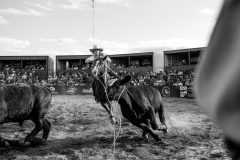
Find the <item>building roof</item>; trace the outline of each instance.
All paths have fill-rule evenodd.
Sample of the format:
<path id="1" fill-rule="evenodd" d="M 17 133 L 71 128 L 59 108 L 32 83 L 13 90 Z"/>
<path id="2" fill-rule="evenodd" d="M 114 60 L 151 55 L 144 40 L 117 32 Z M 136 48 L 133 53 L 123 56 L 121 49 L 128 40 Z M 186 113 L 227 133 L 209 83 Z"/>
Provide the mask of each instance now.
<path id="1" fill-rule="evenodd" d="M 115 58 L 120 57 L 126 57 L 141 56 L 146 56 L 153 55 L 154 52 L 142 52 L 138 53 L 132 53 L 122 54 L 108 55 L 111 59 L 112 58 L 117 57 Z"/>
<path id="2" fill-rule="evenodd" d="M 110 58 L 127 57 L 138 56 L 146 56 L 153 55 L 153 52 L 143 52 L 139 53 L 132 53 L 122 54 L 108 55 Z M 85 59 L 89 57 L 90 56 L 92 55 L 57 55 L 56 58 L 58 60 L 74 59 Z"/>
<path id="3" fill-rule="evenodd" d="M 89 55 L 57 55 L 56 58 L 57 60 L 61 60 L 74 59 L 85 59 L 89 57 L 90 55 L 91 57 L 90 53 Z"/>
<path id="4" fill-rule="evenodd" d="M 187 52 L 201 51 L 205 50 L 206 47 L 199 47 L 197 48 L 188 48 L 184 49 L 172 50 L 164 51 L 164 54 L 173 54 Z"/>
<path id="5" fill-rule="evenodd" d="M 0 56 L 0 60 L 40 60 L 53 59 L 51 57 L 47 56 Z"/>

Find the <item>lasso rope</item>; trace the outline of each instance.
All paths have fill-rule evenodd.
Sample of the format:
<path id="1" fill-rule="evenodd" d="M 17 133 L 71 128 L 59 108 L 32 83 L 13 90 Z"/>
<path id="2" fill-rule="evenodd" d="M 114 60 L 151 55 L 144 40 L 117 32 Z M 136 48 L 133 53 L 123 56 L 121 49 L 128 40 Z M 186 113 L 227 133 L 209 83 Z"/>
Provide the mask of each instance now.
<path id="1" fill-rule="evenodd" d="M 116 141 L 120 133 L 121 129 L 121 124 L 122 126 L 121 121 L 121 115 L 120 115 L 118 110 L 117 109 L 117 113 L 119 117 L 119 128 L 117 133 L 116 135 L 115 128 L 115 122 L 114 125 L 114 133 L 113 148 L 113 157 L 112 158 L 114 159 L 115 152 L 116 148 L 115 150 L 116 142 Z M 116 108 L 117 107 L 111 107 L 111 110 L 114 110 L 114 114 L 113 115 L 115 120 Z M 125 89 L 125 84 L 124 87 L 119 96 L 117 102 L 117 104 L 121 96 Z"/>
<path id="2" fill-rule="evenodd" d="M 115 121 L 114 124 L 114 128 L 113 133 L 114 137 L 113 142 L 113 154 L 112 158 L 113 160 L 115 159 L 116 145 L 116 141 L 120 133 L 121 129 L 122 122 L 121 121 L 121 116 L 118 110 L 117 109 L 117 113 L 119 117 L 119 128 L 117 134 L 116 134 L 115 130 L 116 132 Z M 116 107 L 113 106 L 110 101 L 107 93 L 107 87 L 102 83 L 100 79 L 96 76 L 95 78 L 97 78 L 97 79 L 101 84 L 104 88 L 104 89 L 106 96 L 108 102 L 111 106 L 110 114 L 114 113 L 113 115 L 114 121 L 115 119 L 116 111 Z M 117 104 L 121 96 L 126 88 L 124 84 L 124 87 L 119 95 L 118 99 L 117 100 Z M 116 98 L 115 96 L 114 99 Z M 104 74 L 106 74 L 105 72 Z"/>

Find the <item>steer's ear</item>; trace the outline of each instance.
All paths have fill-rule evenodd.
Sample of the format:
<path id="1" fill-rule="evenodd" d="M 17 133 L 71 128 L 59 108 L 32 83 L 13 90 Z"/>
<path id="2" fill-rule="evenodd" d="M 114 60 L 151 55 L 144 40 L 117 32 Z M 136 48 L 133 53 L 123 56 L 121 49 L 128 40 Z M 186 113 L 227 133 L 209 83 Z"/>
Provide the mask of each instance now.
<path id="1" fill-rule="evenodd" d="M 127 75 L 121 80 L 120 81 L 120 85 L 123 85 L 130 82 L 132 77 L 130 76 L 132 75 Z"/>

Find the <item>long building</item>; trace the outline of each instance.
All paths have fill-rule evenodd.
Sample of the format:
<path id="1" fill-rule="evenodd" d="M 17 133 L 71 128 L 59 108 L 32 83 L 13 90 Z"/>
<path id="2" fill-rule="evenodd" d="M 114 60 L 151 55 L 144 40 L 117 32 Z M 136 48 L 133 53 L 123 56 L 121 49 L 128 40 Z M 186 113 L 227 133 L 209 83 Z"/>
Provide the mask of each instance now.
<path id="1" fill-rule="evenodd" d="M 184 71 L 189 70 L 193 70 L 195 69 L 197 64 L 199 63 L 200 57 L 202 53 L 205 49 L 205 47 L 202 47 L 198 48 L 193 48 L 174 50 L 164 51 L 164 69 L 165 71 L 174 70 L 179 70 Z"/>
<path id="2" fill-rule="evenodd" d="M 53 65 L 54 67 L 53 60 L 53 59 L 48 56 L 0 56 L 0 70 L 1 72 L 18 71 L 32 72 L 33 71 L 37 72 L 41 80 L 42 79 L 47 79 L 48 75 L 52 75 L 54 71 L 53 70 Z"/>
<path id="3" fill-rule="evenodd" d="M 91 55 L 57 55 L 56 58 L 56 73 L 58 74 L 64 72 L 75 70 L 79 70 L 85 67 L 85 62 L 86 58 L 87 58 Z"/>
<path id="4" fill-rule="evenodd" d="M 112 67 L 116 70 L 126 71 L 130 72 L 134 72 L 136 73 L 141 71 L 144 72 L 163 70 L 163 58 L 158 58 L 159 55 L 161 56 L 161 54 L 155 54 L 157 53 L 151 52 L 142 52 L 140 53 L 131 53 L 125 54 L 107 55 L 111 58 L 112 62 Z M 57 55 L 56 58 L 56 72 L 59 73 L 77 70 L 79 70 L 85 67 L 86 66 L 85 61 L 85 59 L 92 55 Z"/>
<path id="5" fill-rule="evenodd" d="M 153 71 L 153 52 L 145 52 L 141 53 L 135 53 L 125 54 L 109 55 L 110 59 L 111 57 L 113 67 L 115 70 L 119 70 L 131 72 L 135 72 L 135 73 L 140 71 L 144 72 Z"/>

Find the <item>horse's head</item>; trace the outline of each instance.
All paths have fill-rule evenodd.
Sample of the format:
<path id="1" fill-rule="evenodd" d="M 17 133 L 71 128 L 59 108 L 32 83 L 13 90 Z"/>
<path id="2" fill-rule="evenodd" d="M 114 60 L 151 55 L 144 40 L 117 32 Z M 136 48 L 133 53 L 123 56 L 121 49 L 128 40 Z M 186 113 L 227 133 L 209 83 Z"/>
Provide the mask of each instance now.
<path id="1" fill-rule="evenodd" d="M 92 63 L 92 75 L 96 78 L 100 80 L 101 80 L 101 81 L 104 85 L 105 86 L 107 85 L 108 79 L 107 68 L 109 64 L 111 61 L 111 60 L 108 56 L 104 55 L 105 56 L 93 56 L 89 57 L 86 61 L 86 63 Z"/>

